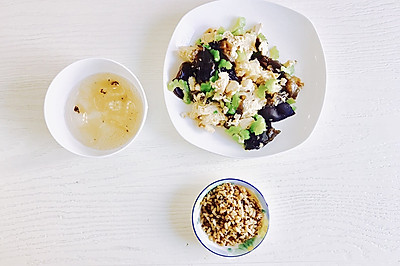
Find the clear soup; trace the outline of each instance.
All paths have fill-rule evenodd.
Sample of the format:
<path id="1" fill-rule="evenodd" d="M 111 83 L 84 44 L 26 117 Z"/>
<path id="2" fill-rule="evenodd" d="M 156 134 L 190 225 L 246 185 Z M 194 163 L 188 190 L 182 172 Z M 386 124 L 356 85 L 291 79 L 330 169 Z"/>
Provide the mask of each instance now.
<path id="1" fill-rule="evenodd" d="M 143 113 L 143 105 L 139 94 L 133 84 L 126 79 L 118 75 L 111 73 L 99 73 L 88 77 L 82 81 L 72 93 L 66 105 L 66 110 L 67 122 L 71 132 L 74 137 L 83 144 L 94 149 L 104 150 L 108 150 L 120 147 L 130 141 L 137 132 L 140 126 Z"/>

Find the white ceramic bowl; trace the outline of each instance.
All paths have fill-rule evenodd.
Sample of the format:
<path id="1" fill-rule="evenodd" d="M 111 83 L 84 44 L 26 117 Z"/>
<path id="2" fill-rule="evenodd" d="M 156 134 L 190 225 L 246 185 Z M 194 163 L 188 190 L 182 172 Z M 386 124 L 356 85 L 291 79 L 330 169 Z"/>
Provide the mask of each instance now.
<path id="1" fill-rule="evenodd" d="M 238 0 L 222 0 L 208 3 L 191 10 L 179 22 L 171 38 L 166 54 L 164 65 L 163 79 L 165 100 L 169 115 L 174 126 L 181 136 L 191 144 L 208 151 L 225 156 L 238 158 L 267 156 L 289 150 L 304 142 L 311 134 L 317 123 L 323 104 L 326 86 L 326 68 L 323 50 L 317 33 L 312 23 L 303 15 L 288 8 L 261 0 L 249 0 L 245 2 Z M 273 123 L 273 127 L 282 131 L 273 141 L 260 150 L 246 151 L 221 129 L 217 128 L 215 133 L 210 133 L 198 127 L 193 120 L 187 117 L 183 118 L 181 114 L 190 111 L 191 106 L 186 104 L 167 89 L 167 85 L 176 75 L 182 62 L 177 52 L 181 46 L 194 45 L 197 39 L 209 28 L 217 28 L 222 27 L 229 29 L 238 17 L 246 17 L 246 29 L 258 23 L 264 24 L 261 32 L 267 37 L 270 48 L 276 45 L 280 53 L 280 61 L 284 62 L 290 59 L 297 60 L 295 75 L 301 78 L 305 85 L 298 97 L 296 103 L 296 115 L 281 121 Z"/>
<path id="2" fill-rule="evenodd" d="M 49 87 L 45 98 L 44 107 L 44 114 L 46 123 L 49 130 L 52 135 L 57 142 L 66 149 L 76 154 L 91 157 L 100 157 L 112 155 L 124 149 L 133 142 L 136 137 L 140 132 L 146 119 L 148 106 L 145 94 L 142 86 L 136 76 L 127 68 L 121 64 L 112 60 L 101 58 L 90 58 L 75 62 L 63 69 L 53 80 Z M 117 74 L 130 81 L 136 88 L 136 93 L 140 93 L 140 98 L 142 102 L 143 110 L 139 128 L 135 135 L 125 144 L 117 148 L 109 150 L 99 150 L 88 147 L 79 142 L 71 133 L 66 122 L 65 111 L 65 106 L 71 93 L 81 81 L 87 77 L 97 73 L 105 73 L 105 72 Z"/>
<path id="3" fill-rule="evenodd" d="M 248 182 L 234 178 L 228 178 L 224 179 L 218 180 L 209 185 L 200 193 L 195 202 L 192 211 L 192 227 L 197 238 L 204 247 L 213 253 L 225 257 L 238 257 L 247 254 L 259 246 L 266 236 L 269 226 L 269 214 L 268 205 L 265 199 L 259 190 Z M 200 221 L 200 214 L 201 206 L 200 204 L 203 199 L 211 190 L 220 185 L 225 183 L 233 183 L 231 184 L 242 186 L 249 190 L 258 200 L 262 208 L 264 216 L 262 225 L 257 236 L 250 240 L 242 244 L 231 247 L 218 245 L 208 238 L 208 236 L 202 228 Z"/>

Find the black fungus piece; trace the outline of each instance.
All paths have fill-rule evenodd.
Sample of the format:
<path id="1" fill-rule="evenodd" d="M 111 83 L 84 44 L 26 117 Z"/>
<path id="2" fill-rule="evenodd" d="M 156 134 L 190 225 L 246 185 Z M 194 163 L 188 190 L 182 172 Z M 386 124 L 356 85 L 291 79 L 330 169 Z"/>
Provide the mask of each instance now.
<path id="1" fill-rule="evenodd" d="M 283 86 L 284 91 L 288 93 L 288 97 L 295 99 L 297 98 L 297 96 L 301 89 L 304 85 L 298 77 L 294 76 L 289 77 L 287 74 L 285 77 L 287 80 L 287 81 L 284 87 Z"/>
<path id="2" fill-rule="evenodd" d="M 176 79 L 181 79 L 187 81 L 191 75 L 192 77 L 194 72 L 194 67 L 191 62 L 185 62 L 183 63 L 182 63 L 178 72 L 175 78 Z"/>
<path id="3" fill-rule="evenodd" d="M 250 138 L 244 141 L 245 150 L 257 150 L 263 147 L 274 139 L 280 132 L 281 131 L 274 128 L 270 127 L 260 135 L 255 135 L 254 133 L 250 133 Z"/>
<path id="4" fill-rule="evenodd" d="M 283 78 L 285 78 L 286 74 L 286 73 L 282 71 L 280 72 L 276 72 L 280 74 L 279 75 L 277 79 L 279 80 Z"/>
<path id="5" fill-rule="evenodd" d="M 263 116 L 263 118 L 267 121 L 274 122 L 282 120 L 295 114 L 295 113 L 289 103 L 281 103 L 276 106 L 265 106 L 260 110 L 258 111 L 259 115 Z"/>
<path id="6" fill-rule="evenodd" d="M 257 59 L 262 67 L 267 70 L 268 68 L 268 58 L 264 56 L 258 58 Z"/>
<path id="7" fill-rule="evenodd" d="M 270 142 L 271 141 L 281 132 L 281 131 L 271 127 L 267 129 L 267 134 Z"/>
<path id="8" fill-rule="evenodd" d="M 215 42 L 211 42 L 207 44 L 209 45 L 211 49 L 218 50 L 222 49 L 221 48 L 221 41 L 213 41 Z"/>
<path id="9" fill-rule="evenodd" d="M 262 67 L 267 70 L 269 65 L 270 67 L 270 68 L 273 72 L 282 74 L 281 73 L 281 69 L 282 65 L 281 64 L 278 60 L 274 60 L 271 58 L 262 55 L 261 52 L 258 51 L 253 53 L 250 59 L 251 60 L 257 59 Z"/>
<path id="10" fill-rule="evenodd" d="M 260 39 L 258 38 L 256 38 L 255 46 L 257 50 L 258 52 L 259 50 L 259 46 L 261 43 Z"/>
<path id="11" fill-rule="evenodd" d="M 178 87 L 176 87 L 173 91 L 173 92 L 178 98 L 183 99 L 184 95 L 183 90 Z"/>
<path id="12" fill-rule="evenodd" d="M 228 57 L 225 53 L 226 48 L 225 47 L 225 40 L 221 40 L 221 41 L 209 43 L 210 48 L 216 50 L 218 50 L 220 54 L 220 58 L 221 60 L 223 59 L 232 63 L 232 68 L 228 70 L 229 69 L 224 68 L 220 68 L 220 71 L 223 72 L 227 72 L 230 80 L 234 80 L 240 82 L 240 81 L 236 74 L 235 67 L 235 63 L 230 61 Z"/>
<path id="13" fill-rule="evenodd" d="M 268 57 L 262 55 L 260 51 L 256 51 L 258 52 L 253 52 L 252 56 L 251 54 L 250 60 L 254 60 L 257 59 L 262 67 L 265 69 L 269 68 L 268 67 Z"/>
<path id="14" fill-rule="evenodd" d="M 212 76 L 213 76 L 216 70 L 216 66 L 215 64 L 213 55 L 206 49 L 203 49 L 197 53 L 195 60 L 193 64 L 194 68 L 193 70 L 195 78 L 197 83 L 203 83 L 209 81 Z"/>
<path id="15" fill-rule="evenodd" d="M 251 54 L 250 60 L 259 59 L 260 58 L 264 56 L 262 56 L 260 51 L 256 51 L 258 52 L 253 52 L 252 56 Z"/>
<path id="16" fill-rule="evenodd" d="M 250 138 L 246 140 L 245 140 L 244 144 L 245 150 L 252 150 L 259 149 L 267 143 L 268 143 L 269 137 L 268 139 L 267 131 L 264 131 L 263 133 L 259 135 L 255 135 L 254 133 L 250 133 Z"/>
<path id="17" fill-rule="evenodd" d="M 222 73 L 223 72 L 227 72 L 230 80 L 238 81 L 239 83 L 239 78 L 237 77 L 236 72 L 234 68 L 234 66 L 232 66 L 232 68 L 228 70 L 229 69 L 223 68 L 220 69 Z"/>
<path id="18" fill-rule="evenodd" d="M 181 79 L 187 82 L 188 82 L 189 77 L 194 75 L 194 68 L 192 63 L 190 62 L 186 62 L 182 63 L 176 76 L 175 79 Z M 183 99 L 184 95 L 184 93 L 181 88 L 177 87 L 175 88 L 174 88 L 173 92 L 178 98 Z"/>
<path id="19" fill-rule="evenodd" d="M 227 43 L 226 39 L 223 39 L 223 40 L 212 42 L 207 45 L 209 45 L 211 49 L 218 50 L 220 53 L 220 58 L 223 59 L 227 60 L 229 61 L 227 56 L 226 54 L 228 51 L 230 45 Z"/>
<path id="20" fill-rule="evenodd" d="M 281 67 L 282 67 L 281 63 L 277 60 L 274 60 L 268 57 L 267 59 L 268 65 L 270 65 L 272 68 L 274 72 L 279 73 L 281 72 Z"/>

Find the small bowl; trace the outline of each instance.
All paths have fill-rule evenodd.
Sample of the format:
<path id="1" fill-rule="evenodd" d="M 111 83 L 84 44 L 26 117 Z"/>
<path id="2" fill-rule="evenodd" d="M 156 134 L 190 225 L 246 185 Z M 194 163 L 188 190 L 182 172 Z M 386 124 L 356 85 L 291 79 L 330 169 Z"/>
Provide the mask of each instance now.
<path id="1" fill-rule="evenodd" d="M 44 103 L 44 115 L 47 126 L 51 134 L 60 145 L 71 152 L 80 155 L 90 157 L 102 157 L 111 155 L 121 151 L 130 145 L 138 135 L 142 129 L 147 116 L 148 105 L 143 88 L 136 76 L 127 68 L 121 64 L 115 61 L 103 58 L 90 58 L 75 62 L 63 69 L 54 79 L 50 85 L 47 92 Z M 69 98 L 71 93 L 79 84 L 83 80 L 88 77 L 97 73 L 107 73 L 115 74 L 121 76 L 131 82 L 136 88 L 136 93 L 139 93 L 143 108 L 141 120 L 139 127 L 135 135 L 123 145 L 114 149 L 104 150 L 100 150 L 88 147 L 77 140 L 71 133 L 66 121 L 65 106 Z"/>
<path id="2" fill-rule="evenodd" d="M 269 226 L 269 214 L 268 205 L 260 191 L 248 182 L 239 179 L 231 178 L 227 178 L 225 179 L 217 180 L 206 187 L 198 196 L 194 204 L 192 212 L 192 227 L 197 238 L 204 247 L 213 253 L 225 257 L 238 257 L 247 254 L 259 246 L 266 236 Z M 200 204 L 205 196 L 216 187 L 225 183 L 229 183 L 245 187 L 249 191 L 258 199 L 264 214 L 262 226 L 259 230 L 258 235 L 242 244 L 238 244 L 235 246 L 221 246 L 210 240 L 207 234 L 202 228 L 200 221 L 200 214 L 201 206 Z"/>

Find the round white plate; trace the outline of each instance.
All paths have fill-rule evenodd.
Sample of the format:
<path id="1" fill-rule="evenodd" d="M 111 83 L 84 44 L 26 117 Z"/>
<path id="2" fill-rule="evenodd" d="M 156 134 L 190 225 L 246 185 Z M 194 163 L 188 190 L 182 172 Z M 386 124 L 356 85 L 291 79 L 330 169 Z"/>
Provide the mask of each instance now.
<path id="1" fill-rule="evenodd" d="M 165 100 L 169 115 L 174 126 L 183 138 L 194 145 L 211 152 L 230 157 L 257 157 L 271 155 L 291 149 L 305 141 L 311 134 L 316 124 L 322 108 L 326 89 L 326 68 L 323 50 L 317 33 L 311 22 L 304 16 L 286 7 L 260 0 L 253 0 L 244 2 L 239 0 L 222 0 L 202 5 L 188 12 L 179 22 L 171 38 L 165 57 L 163 76 L 163 87 Z M 167 85 L 176 75 L 182 62 L 177 53 L 179 47 L 193 45 L 198 38 L 209 28 L 216 28 L 223 27 L 229 29 L 238 17 L 246 17 L 246 29 L 258 23 L 264 24 L 261 30 L 268 40 L 270 47 L 277 46 L 280 53 L 279 61 L 284 62 L 290 59 L 297 60 L 295 75 L 301 78 L 305 85 L 297 98 L 295 115 L 279 122 L 272 123 L 272 126 L 282 131 L 275 139 L 260 150 L 246 151 L 221 129 L 217 129 L 215 133 L 210 133 L 198 127 L 191 118 L 183 118 L 181 114 L 189 111 L 190 107 L 168 90 Z"/>

